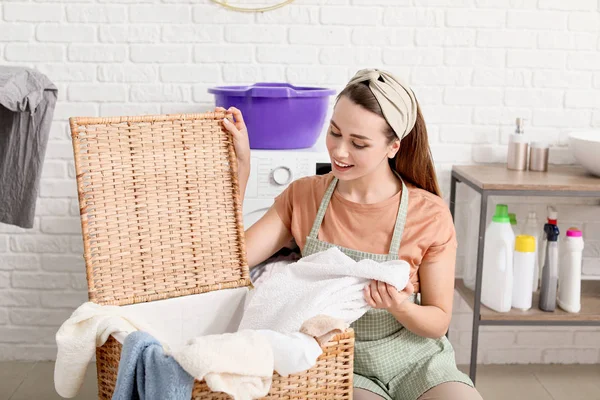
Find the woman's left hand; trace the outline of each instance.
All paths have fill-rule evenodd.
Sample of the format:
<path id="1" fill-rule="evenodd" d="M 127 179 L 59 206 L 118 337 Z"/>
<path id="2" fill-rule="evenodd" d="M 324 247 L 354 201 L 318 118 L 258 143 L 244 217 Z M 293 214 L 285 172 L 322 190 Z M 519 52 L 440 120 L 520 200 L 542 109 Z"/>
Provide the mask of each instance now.
<path id="1" fill-rule="evenodd" d="M 364 298 L 371 307 L 378 309 L 384 309 L 390 311 L 398 310 L 403 302 L 411 296 L 414 292 L 414 287 L 411 281 L 409 280 L 405 288 L 401 291 L 396 290 L 393 286 L 383 282 L 373 280 L 364 289 Z"/>

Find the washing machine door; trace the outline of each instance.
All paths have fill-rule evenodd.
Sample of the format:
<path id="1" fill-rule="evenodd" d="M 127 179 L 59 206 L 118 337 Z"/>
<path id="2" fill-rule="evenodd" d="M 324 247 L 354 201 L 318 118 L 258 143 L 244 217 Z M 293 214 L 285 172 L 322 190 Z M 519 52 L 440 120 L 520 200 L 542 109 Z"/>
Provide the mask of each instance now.
<path id="1" fill-rule="evenodd" d="M 266 214 L 266 212 L 270 209 L 274 202 L 272 199 L 245 199 L 243 206 L 243 213 L 244 229 L 246 230 L 255 223 Z"/>

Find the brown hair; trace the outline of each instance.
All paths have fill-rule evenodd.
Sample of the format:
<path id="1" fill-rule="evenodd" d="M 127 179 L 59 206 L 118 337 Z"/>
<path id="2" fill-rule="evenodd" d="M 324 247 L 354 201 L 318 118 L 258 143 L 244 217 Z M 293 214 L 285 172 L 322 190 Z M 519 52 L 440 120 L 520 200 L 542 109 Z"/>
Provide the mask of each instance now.
<path id="1" fill-rule="evenodd" d="M 396 171 L 402 178 L 418 187 L 441 197 L 440 191 L 429 145 L 426 125 L 419 106 L 418 105 L 416 122 L 410 133 L 400 141 L 400 149 L 392 160 L 390 158 L 390 167 Z M 359 106 L 380 116 L 385 119 L 379 103 L 365 82 L 348 85 L 344 88 L 337 98 L 345 96 Z M 398 138 L 391 126 L 386 123 L 387 127 L 385 134 L 390 143 Z"/>

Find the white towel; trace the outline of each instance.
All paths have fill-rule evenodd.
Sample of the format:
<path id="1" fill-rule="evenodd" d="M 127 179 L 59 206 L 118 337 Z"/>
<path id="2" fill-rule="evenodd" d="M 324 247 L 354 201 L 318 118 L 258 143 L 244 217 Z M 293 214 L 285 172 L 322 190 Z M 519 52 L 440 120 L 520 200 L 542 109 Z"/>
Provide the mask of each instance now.
<path id="1" fill-rule="evenodd" d="M 336 248 L 331 248 L 326 251 L 314 254 L 286 267 L 254 290 L 243 315 L 239 329 L 268 329 L 283 333 L 298 332 L 305 321 L 317 315 L 325 315 L 343 320 L 349 324 L 358 319 L 370 308 L 364 299 L 363 288 L 372 280 L 384 281 L 400 290 L 404 289 L 409 279 L 410 267 L 408 263 L 401 260 L 379 263 L 367 259 L 356 262 Z"/>
<path id="2" fill-rule="evenodd" d="M 256 331 L 239 331 L 241 332 L 203 336 L 193 339 L 182 347 L 172 350 L 171 355 L 189 374 L 200 380 L 204 379 L 211 390 L 224 392 L 232 396 L 236 400 L 248 400 L 261 398 L 267 395 L 270 389 L 274 367 L 274 361 L 272 348 L 266 336 Z"/>
<path id="3" fill-rule="evenodd" d="M 56 335 L 57 348 L 58 348 L 54 374 L 55 389 L 59 395 L 65 398 L 71 398 L 77 395 L 83 381 L 87 367 L 96 351 L 96 347 L 102 346 L 112 333 L 121 332 L 131 333 L 136 330 L 142 330 L 152 334 L 150 329 L 143 322 L 136 318 L 127 310 L 118 306 L 103 306 L 90 302 L 86 302 L 74 311 L 70 318 L 62 324 Z"/>
<path id="4" fill-rule="evenodd" d="M 127 335 L 138 330 L 148 332 L 163 345 L 166 354 L 171 354 L 186 372 L 200 380 L 204 379 L 211 390 L 224 392 L 232 395 L 237 400 L 248 400 L 266 396 L 270 389 L 274 367 L 273 351 L 267 335 L 252 331 L 200 336 L 173 351 L 141 318 L 135 307 L 103 306 L 90 302 L 86 302 L 73 312 L 70 318 L 63 323 L 56 335 L 58 350 L 54 374 L 55 388 L 58 394 L 65 398 L 71 398 L 76 396 L 82 384 L 87 367 L 95 353 L 96 347 L 102 346 L 111 334 L 123 333 Z"/>
<path id="5" fill-rule="evenodd" d="M 261 274 L 253 282 L 253 286 L 257 287 L 268 280 L 272 276 L 296 261 L 297 259 L 293 261 L 288 259 L 283 259 L 277 261 L 271 262 L 265 265 Z"/>
<path id="6" fill-rule="evenodd" d="M 257 332 L 264 336 L 269 342 L 273 350 L 274 364 L 274 370 L 280 375 L 284 377 L 305 371 L 314 366 L 318 357 L 322 354 L 322 349 L 317 341 L 311 336 L 300 332 L 285 334 L 269 330 L 258 330 Z"/>

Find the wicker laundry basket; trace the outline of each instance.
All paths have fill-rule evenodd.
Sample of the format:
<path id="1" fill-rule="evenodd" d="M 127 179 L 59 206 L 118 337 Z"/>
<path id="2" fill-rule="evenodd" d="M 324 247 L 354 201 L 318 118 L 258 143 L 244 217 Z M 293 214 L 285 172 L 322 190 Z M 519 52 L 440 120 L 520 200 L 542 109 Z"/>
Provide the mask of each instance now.
<path id="1" fill-rule="evenodd" d="M 244 245 L 244 237 L 235 156 L 232 141 L 219 122 L 225 115 L 217 113 L 104 118 L 71 118 L 70 123 L 74 150 L 89 296 L 90 301 L 105 305 L 126 305 L 251 285 Z M 350 328 L 325 345 L 316 365 L 308 371 L 284 378 L 275 373 L 268 399 L 351 399 L 354 343 L 354 333 Z M 115 387 L 122 344 L 111 337 L 97 352 L 99 399 L 110 399 Z M 203 381 L 195 381 L 192 399 L 230 399 L 227 394 L 211 392 Z"/>

